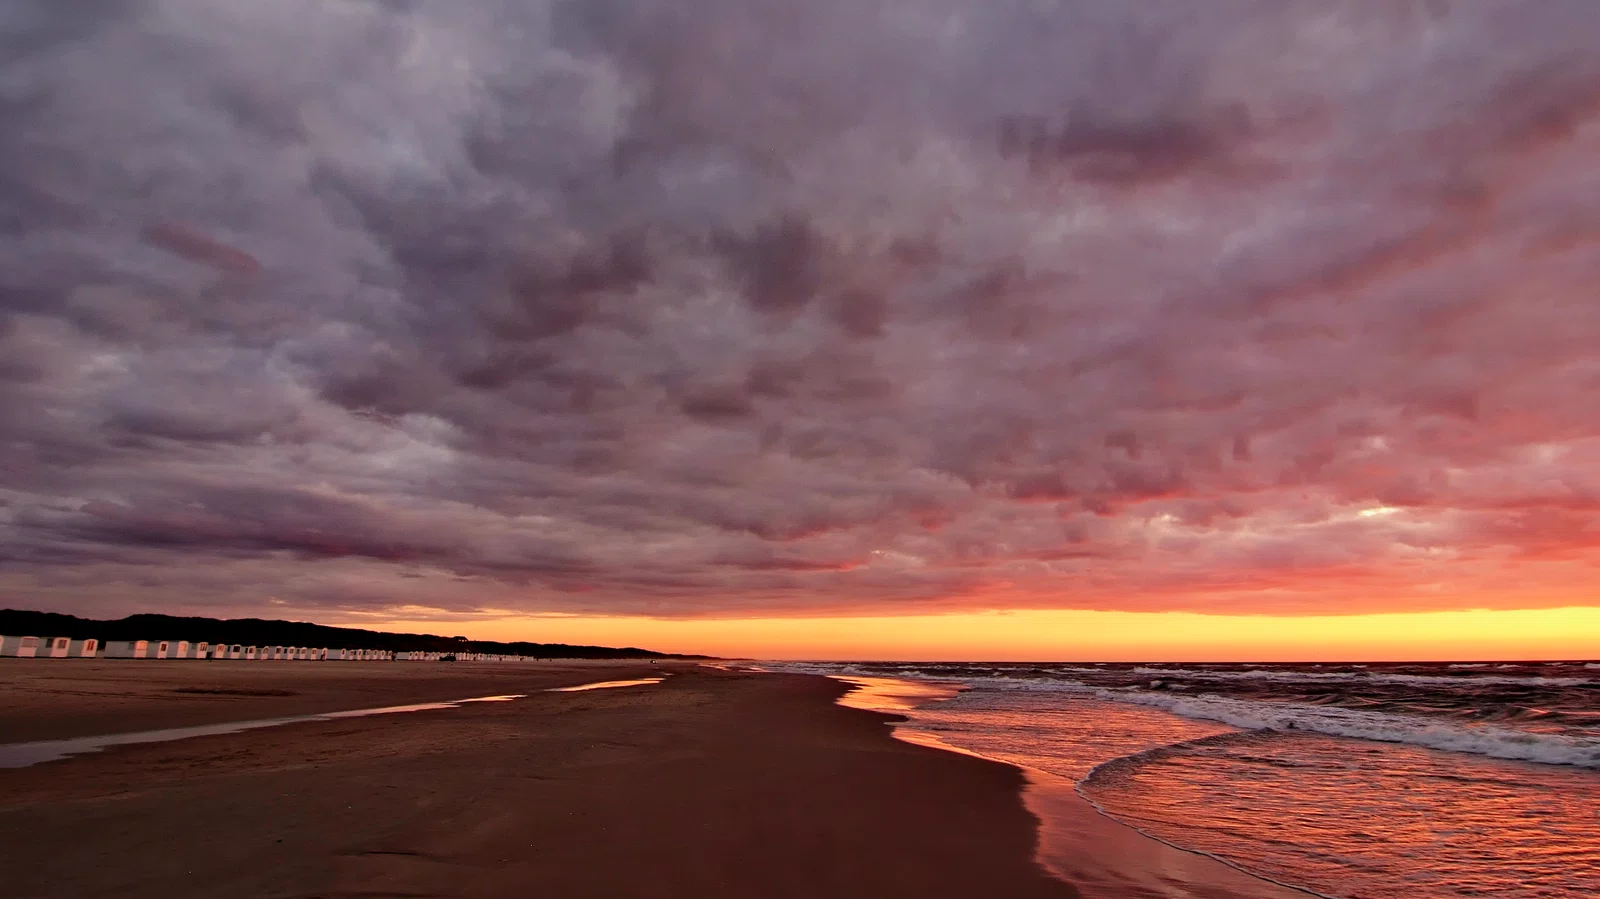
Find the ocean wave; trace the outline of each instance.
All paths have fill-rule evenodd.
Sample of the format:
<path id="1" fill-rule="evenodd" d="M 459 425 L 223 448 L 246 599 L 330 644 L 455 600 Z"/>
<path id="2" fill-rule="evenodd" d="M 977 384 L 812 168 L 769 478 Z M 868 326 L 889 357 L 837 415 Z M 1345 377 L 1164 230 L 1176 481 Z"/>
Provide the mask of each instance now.
<path id="1" fill-rule="evenodd" d="M 1248 730 L 1301 731 L 1474 754 L 1501 759 L 1600 769 L 1600 741 L 1558 734 L 1534 733 L 1485 725 L 1466 727 L 1413 716 L 1283 702 L 1259 702 L 1208 695 L 1174 695 L 1131 689 L 1110 689 L 1081 683 L 1022 681 L 1002 685 L 986 678 L 973 686 L 1038 692 L 1057 691 L 1091 696 L 1102 700 L 1148 706 L 1193 719 L 1215 721 Z"/>
<path id="2" fill-rule="evenodd" d="M 1261 675 L 1261 669 L 1243 672 L 1207 672 L 1196 669 L 1140 667 L 1133 670 L 1144 676 L 1157 675 L 1154 689 L 1125 686 L 1106 686 L 1062 676 L 1007 676 L 994 673 L 965 677 L 950 669 L 927 673 L 907 667 L 890 676 L 921 678 L 964 684 L 976 691 L 1068 693 L 1094 699 L 1152 707 L 1192 719 L 1216 721 L 1246 730 L 1302 731 L 1466 753 L 1502 759 L 1600 769 L 1600 740 L 1581 735 L 1528 731 L 1500 725 L 1427 717 L 1389 709 L 1377 710 L 1293 701 L 1244 699 L 1194 691 L 1172 692 L 1178 686 L 1165 678 L 1191 677 L 1195 674 L 1229 675 L 1224 681 Z M 785 668 L 810 673 L 885 677 L 884 665 L 792 664 Z M 1497 679 L 1489 677 L 1432 678 L 1428 675 L 1375 675 L 1371 679 L 1414 678 L 1395 682 L 1418 684 L 1470 681 L 1482 683 Z M 1507 724 L 1523 719 L 1535 724 L 1551 716 L 1508 704 L 1497 719 Z M 1538 683 L 1556 686 L 1565 681 L 1590 682 L 1583 679 L 1539 678 Z M 1263 672 L 1282 679 L 1291 672 Z M 1516 682 L 1525 683 L 1534 679 L 1517 677 Z"/>
<path id="3" fill-rule="evenodd" d="M 1458 687 L 1469 688 L 1477 686 L 1521 686 L 1544 687 L 1579 686 L 1596 683 L 1591 677 L 1553 677 L 1537 675 L 1504 675 L 1482 674 L 1436 675 L 1393 673 L 1376 673 L 1366 670 L 1353 672 L 1252 669 L 1241 671 L 1224 671 L 1186 668 L 1142 667 L 1130 669 L 1133 674 L 1161 677 L 1177 677 L 1200 680 L 1233 681 L 1263 681 L 1283 683 L 1375 683 Z"/>

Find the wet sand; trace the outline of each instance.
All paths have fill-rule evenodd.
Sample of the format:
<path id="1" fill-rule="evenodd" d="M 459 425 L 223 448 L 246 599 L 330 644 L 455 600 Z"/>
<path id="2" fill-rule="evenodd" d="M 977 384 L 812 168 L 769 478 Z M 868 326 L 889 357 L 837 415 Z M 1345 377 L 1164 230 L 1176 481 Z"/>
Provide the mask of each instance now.
<path id="1" fill-rule="evenodd" d="M 505 693 L 531 693 L 528 699 L 382 717 L 324 721 L 168 743 L 130 746 L 24 769 L 0 770 L 0 843 L 8 852 L 3 874 L 7 897 L 530 897 L 919 897 L 1071 897 L 1079 894 L 1034 863 L 1035 820 L 1022 803 L 1023 774 L 1008 766 L 894 740 L 887 715 L 832 704 L 846 687 L 826 679 L 655 665 L 514 666 L 458 663 L 420 672 L 405 664 L 279 663 L 65 662 L 0 665 L 0 739 L 6 742 L 183 725 Z M 662 684 L 590 692 L 538 693 L 548 687 L 658 674 L 665 666 L 679 669 Z M 175 692 L 195 685 L 234 693 Z"/>
<path id="2" fill-rule="evenodd" d="M 544 661 L 523 663 L 371 662 L 280 662 L 276 661 L 0 659 L 0 743 L 49 740 L 428 702 L 445 702 L 480 696 L 508 694 L 615 678 L 645 676 L 694 665 L 681 662 Z"/>

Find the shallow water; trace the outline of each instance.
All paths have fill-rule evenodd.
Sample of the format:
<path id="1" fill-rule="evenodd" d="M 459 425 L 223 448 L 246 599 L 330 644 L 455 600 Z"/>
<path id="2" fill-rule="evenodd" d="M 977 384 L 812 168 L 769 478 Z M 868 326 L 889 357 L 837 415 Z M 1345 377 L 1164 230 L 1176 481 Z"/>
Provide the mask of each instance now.
<path id="1" fill-rule="evenodd" d="M 907 677 L 955 697 L 918 706 L 922 686 L 908 692 L 909 727 L 943 743 L 1059 776 L 1110 816 L 1167 843 L 1208 854 L 1264 877 L 1329 896 L 1370 899 L 1494 896 L 1512 899 L 1591 899 L 1600 889 L 1600 732 L 1596 732 L 1595 669 L 1580 663 L 1563 666 L 1387 666 L 1365 675 L 1359 669 L 1132 666 L 812 666 L 808 670 Z"/>

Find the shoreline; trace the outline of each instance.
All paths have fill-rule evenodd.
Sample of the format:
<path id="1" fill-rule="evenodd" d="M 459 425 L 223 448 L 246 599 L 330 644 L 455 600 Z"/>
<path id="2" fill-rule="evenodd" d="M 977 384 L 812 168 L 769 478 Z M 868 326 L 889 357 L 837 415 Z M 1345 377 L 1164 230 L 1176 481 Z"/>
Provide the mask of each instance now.
<path id="1" fill-rule="evenodd" d="M 854 687 L 839 701 L 852 707 L 891 714 L 900 720 L 892 730 L 896 739 L 1013 768 L 1026 777 L 1020 798 L 1037 823 L 1036 863 L 1088 899 L 1327 899 L 1322 894 L 1257 875 L 1221 858 L 1167 842 L 1113 817 L 1081 793 L 1079 782 L 953 744 L 937 733 L 918 729 L 914 714 L 918 706 L 954 697 L 962 689 L 921 681 L 846 675 L 820 675 Z"/>

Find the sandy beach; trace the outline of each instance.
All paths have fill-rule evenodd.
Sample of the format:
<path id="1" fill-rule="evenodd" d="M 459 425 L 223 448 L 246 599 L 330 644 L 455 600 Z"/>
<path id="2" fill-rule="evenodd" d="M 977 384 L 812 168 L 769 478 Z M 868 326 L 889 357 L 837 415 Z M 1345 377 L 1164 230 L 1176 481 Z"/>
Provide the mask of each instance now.
<path id="1" fill-rule="evenodd" d="M 0 773 L 0 845 L 6 846 L 5 895 L 12 897 L 571 897 L 1069 897 L 1076 893 L 1034 864 L 1035 822 L 1021 802 L 1022 775 L 1010 767 L 893 740 L 887 716 L 833 705 L 845 687 L 823 678 L 735 673 L 683 667 L 660 685 L 573 693 L 534 693 L 522 700 L 375 718 L 317 722 L 175 742 L 134 746 Z M 67 662 L 0 666 L 0 733 L 6 742 L 100 732 L 109 722 L 150 727 L 247 718 L 347 707 L 532 691 L 556 685 L 659 673 L 663 665 L 441 665 L 423 672 L 400 665 L 287 665 Z M 294 690 L 295 697 L 178 693 L 201 684 L 243 691 Z"/>
<path id="2" fill-rule="evenodd" d="M 1092 899 L 1277 899 L 1300 895 L 1251 878 L 1207 858 L 1167 847 L 1095 813 L 1069 787 L 1004 764 L 892 735 L 899 716 L 856 696 L 842 707 L 846 685 L 818 676 L 732 671 L 683 663 L 389 664 L 62 661 L 0 664 L 0 745 L 509 694 L 521 699 L 371 717 L 308 721 L 244 732 L 125 746 L 0 772 L 0 841 L 7 899 L 216 896 L 261 897 L 741 897 L 1084 897 Z M 571 692 L 556 688 L 666 675 L 658 684 Z"/>

